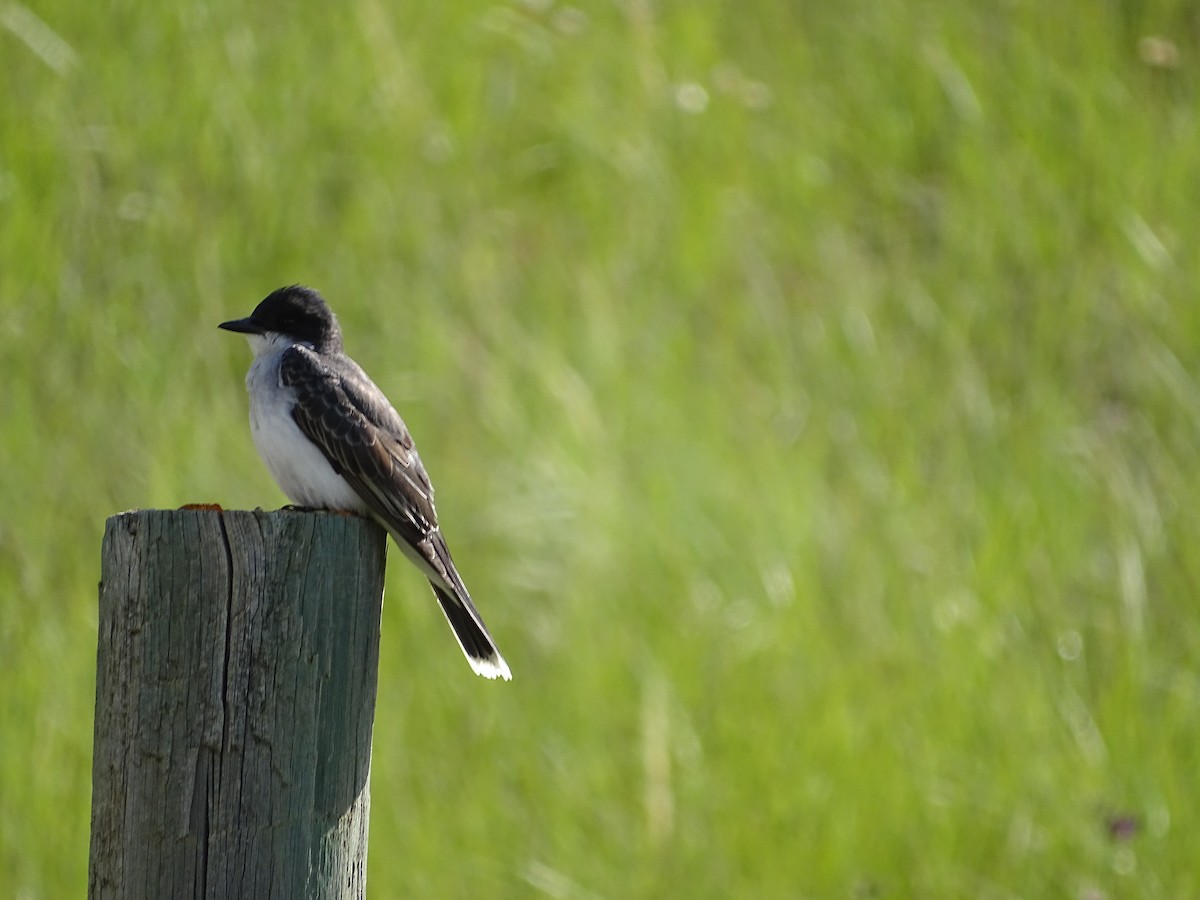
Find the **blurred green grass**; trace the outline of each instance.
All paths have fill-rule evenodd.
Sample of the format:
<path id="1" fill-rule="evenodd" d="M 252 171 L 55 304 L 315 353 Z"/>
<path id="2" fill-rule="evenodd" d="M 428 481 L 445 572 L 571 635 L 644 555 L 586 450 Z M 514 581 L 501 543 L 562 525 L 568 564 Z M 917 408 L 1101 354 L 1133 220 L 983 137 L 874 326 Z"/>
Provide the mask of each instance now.
<path id="1" fill-rule="evenodd" d="M 341 315 L 349 347 L 406 415 L 431 471 L 456 557 L 516 675 L 507 687 L 472 678 L 420 580 L 395 557 L 389 575 L 373 780 L 371 896 L 626 897 L 1188 897 L 1200 892 L 1195 863 L 1200 561 L 1197 265 L 1200 17 L 1184 2 L 1086 4 L 792 3 L 441 4 L 401 10 L 375 0 L 246 9 L 223 0 L 168 6 L 50 3 L 0 6 L 0 341 L 0 486 L 0 896 L 79 897 L 86 883 L 96 587 L 103 518 L 124 508 L 216 501 L 230 507 L 281 504 L 249 441 L 242 384 L 249 350 L 214 328 L 284 282 L 319 286 Z M 1109 820 L 1135 816 L 1132 838 L 1113 837 Z"/>

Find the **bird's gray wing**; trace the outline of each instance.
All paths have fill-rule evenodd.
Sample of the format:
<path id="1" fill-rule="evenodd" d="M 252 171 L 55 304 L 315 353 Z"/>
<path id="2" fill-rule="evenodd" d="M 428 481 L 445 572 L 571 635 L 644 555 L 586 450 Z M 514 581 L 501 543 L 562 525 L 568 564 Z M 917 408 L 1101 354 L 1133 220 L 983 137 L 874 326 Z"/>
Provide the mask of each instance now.
<path id="1" fill-rule="evenodd" d="M 337 368 L 326 365 L 313 350 L 298 345 L 287 350 L 282 357 L 280 371 L 281 384 L 294 390 L 296 402 L 292 415 L 299 428 L 322 452 L 338 474 L 344 478 L 395 536 L 417 551 L 439 575 L 453 583 L 441 554 L 429 541 L 430 535 L 439 535 L 431 485 L 404 422 L 364 372 L 348 359 L 339 360 Z"/>
<path id="2" fill-rule="evenodd" d="M 283 353 L 280 372 L 281 383 L 294 391 L 296 401 L 292 415 L 301 431 L 319 448 L 331 465 L 353 488 L 426 576 L 463 650 L 475 671 L 491 679 L 512 677 L 458 573 L 438 524 L 433 502 L 433 489 L 402 419 L 361 368 L 344 356 L 329 366 L 307 347 L 296 345 Z"/>

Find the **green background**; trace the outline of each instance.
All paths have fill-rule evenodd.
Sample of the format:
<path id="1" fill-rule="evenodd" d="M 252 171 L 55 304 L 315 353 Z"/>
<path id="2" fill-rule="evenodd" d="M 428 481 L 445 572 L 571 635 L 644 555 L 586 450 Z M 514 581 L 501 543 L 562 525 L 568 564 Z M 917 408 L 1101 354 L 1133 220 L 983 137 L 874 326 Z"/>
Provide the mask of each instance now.
<path id="1" fill-rule="evenodd" d="M 86 886 L 99 543 L 105 517 L 126 508 L 215 501 L 232 508 L 284 503 L 249 442 L 242 381 L 250 350 L 215 326 L 292 281 L 320 287 L 341 317 L 348 347 L 407 417 L 438 490 L 439 512 L 461 569 L 515 673 L 509 686 L 472 677 L 421 579 L 392 550 L 375 743 L 369 886 L 372 897 L 615 898 L 700 897 L 1196 897 L 1199 762 L 1200 318 L 1196 245 L 1200 213 L 1200 15 L 1186 2 L 704 2 L 321 4 L 23 2 L 0 5 L 0 734 L 0 896 L 80 897 Z"/>

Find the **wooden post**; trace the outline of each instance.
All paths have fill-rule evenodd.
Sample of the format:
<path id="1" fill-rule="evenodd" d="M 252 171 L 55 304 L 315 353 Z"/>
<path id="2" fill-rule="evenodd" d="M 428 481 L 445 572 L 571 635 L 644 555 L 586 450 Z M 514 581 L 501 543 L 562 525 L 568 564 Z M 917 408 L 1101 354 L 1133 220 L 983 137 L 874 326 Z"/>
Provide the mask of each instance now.
<path id="1" fill-rule="evenodd" d="M 364 897 L 369 805 L 369 778 L 386 542 L 384 531 L 365 519 L 328 513 L 202 510 L 131 511 L 108 519 L 102 548 L 89 885 L 89 898 L 345 898 Z"/>

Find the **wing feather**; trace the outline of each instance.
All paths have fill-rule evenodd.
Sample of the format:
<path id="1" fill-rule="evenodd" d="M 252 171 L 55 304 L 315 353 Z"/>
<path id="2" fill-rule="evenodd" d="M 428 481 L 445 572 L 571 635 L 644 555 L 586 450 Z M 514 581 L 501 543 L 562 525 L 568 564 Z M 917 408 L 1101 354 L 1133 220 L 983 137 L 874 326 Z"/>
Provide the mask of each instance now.
<path id="1" fill-rule="evenodd" d="M 318 447 L 337 473 L 341 475 L 424 571 L 461 646 L 476 672 L 490 678 L 511 676 L 458 573 L 437 522 L 432 486 L 402 418 L 358 365 L 343 355 L 336 370 L 323 362 L 314 351 L 297 344 L 283 353 L 280 370 L 281 383 L 294 391 L 296 401 L 292 415 L 301 431 Z"/>
<path id="2" fill-rule="evenodd" d="M 324 364 L 312 350 L 298 344 L 284 353 L 279 374 L 284 385 L 293 389 L 297 400 L 292 415 L 299 428 L 319 448 L 331 464 L 390 529 L 415 548 L 438 527 L 432 487 L 403 420 L 361 369 L 352 363 L 341 373 Z"/>

